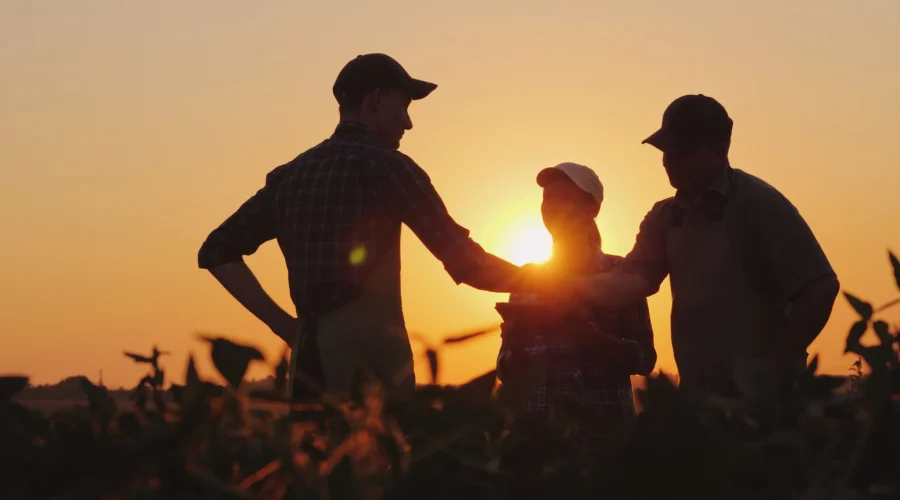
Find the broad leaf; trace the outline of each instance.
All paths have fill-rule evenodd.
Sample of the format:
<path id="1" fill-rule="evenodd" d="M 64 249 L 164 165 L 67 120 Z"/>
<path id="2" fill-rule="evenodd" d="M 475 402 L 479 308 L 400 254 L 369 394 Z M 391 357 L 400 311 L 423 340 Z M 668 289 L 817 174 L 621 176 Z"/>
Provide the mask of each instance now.
<path id="1" fill-rule="evenodd" d="M 862 300 L 846 292 L 843 293 L 845 297 L 860 317 L 862 319 L 866 321 L 870 320 L 874 312 L 873 306 L 869 303 Z"/>
<path id="2" fill-rule="evenodd" d="M 873 323 L 873 329 L 880 341 L 882 346 L 886 346 L 889 348 L 893 345 L 894 339 L 889 330 L 888 324 L 883 321 L 877 321 Z"/>
<path id="3" fill-rule="evenodd" d="M 238 344 L 224 338 L 219 338 L 201 337 L 212 345 L 211 356 L 215 367 L 233 389 L 239 388 L 248 369 L 250 362 L 254 360 L 264 361 L 264 358 L 260 351 L 252 347 Z"/>
<path id="4" fill-rule="evenodd" d="M 188 365 L 186 371 L 186 376 L 185 387 L 189 388 L 194 387 L 199 387 L 201 384 L 201 380 L 196 370 L 194 361 L 192 355 L 189 356 Z"/>
<path id="5" fill-rule="evenodd" d="M 439 367 L 437 351 L 430 348 L 426 350 L 426 354 L 429 364 L 430 371 L 431 377 L 431 383 L 436 384 L 438 379 Z"/>
<path id="6" fill-rule="evenodd" d="M 868 327 L 868 323 L 864 320 L 860 320 L 852 325 L 846 340 L 845 353 L 849 352 L 860 353 L 859 349 L 861 348 L 860 339 L 865 333 Z"/>
<path id="7" fill-rule="evenodd" d="M 4 377 L 0 377 L 0 402 L 6 401 L 13 397 L 16 394 L 28 386 L 29 381 L 28 377 L 18 376 L 8 376 Z"/>
<path id="8" fill-rule="evenodd" d="M 865 361 L 872 371 L 874 375 L 878 373 L 884 373 L 887 369 L 888 365 L 895 354 L 892 349 L 887 349 L 881 346 L 876 346 L 872 347 L 860 347 L 858 353 Z"/>
<path id="9" fill-rule="evenodd" d="M 889 258 L 893 268 L 894 278 L 899 289 L 900 287 L 900 260 L 891 252 L 889 252 Z"/>
<path id="10" fill-rule="evenodd" d="M 805 372 L 807 376 L 811 377 L 815 375 L 818 366 L 819 360 L 818 355 L 815 355 L 807 367 Z"/>

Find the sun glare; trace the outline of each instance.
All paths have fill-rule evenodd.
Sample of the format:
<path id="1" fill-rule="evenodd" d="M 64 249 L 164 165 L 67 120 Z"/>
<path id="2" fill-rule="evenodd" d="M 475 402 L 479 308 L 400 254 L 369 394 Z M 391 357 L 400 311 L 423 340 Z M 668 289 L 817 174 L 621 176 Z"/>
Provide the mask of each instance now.
<path id="1" fill-rule="evenodd" d="M 503 243 L 504 251 L 504 258 L 517 265 L 521 265 L 529 263 L 538 263 L 546 261 L 551 255 L 552 249 L 552 241 L 550 235 L 542 225 L 527 225 L 522 227 L 511 228 Z"/>

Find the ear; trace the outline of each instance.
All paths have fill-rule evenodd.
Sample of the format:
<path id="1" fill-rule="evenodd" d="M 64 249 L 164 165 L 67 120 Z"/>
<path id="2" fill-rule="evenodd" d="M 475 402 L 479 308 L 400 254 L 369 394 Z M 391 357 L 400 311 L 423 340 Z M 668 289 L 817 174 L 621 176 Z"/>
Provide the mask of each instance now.
<path id="1" fill-rule="evenodd" d="M 377 112 L 381 108 L 383 99 L 383 92 L 381 88 L 376 88 L 370 95 L 370 107 L 373 112 Z"/>

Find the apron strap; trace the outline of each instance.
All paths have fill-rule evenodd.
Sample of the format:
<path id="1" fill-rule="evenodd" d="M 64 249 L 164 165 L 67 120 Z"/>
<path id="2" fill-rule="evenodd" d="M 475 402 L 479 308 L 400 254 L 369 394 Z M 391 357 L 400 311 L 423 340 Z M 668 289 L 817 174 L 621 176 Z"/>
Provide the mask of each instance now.
<path id="1" fill-rule="evenodd" d="M 293 350 L 290 373 L 291 381 L 289 385 L 291 390 L 290 397 L 292 402 L 300 403 L 316 401 L 321 397 L 320 391 L 325 388 L 325 380 L 317 337 L 319 322 L 318 316 L 312 316 L 304 320 L 299 334 L 297 344 Z"/>

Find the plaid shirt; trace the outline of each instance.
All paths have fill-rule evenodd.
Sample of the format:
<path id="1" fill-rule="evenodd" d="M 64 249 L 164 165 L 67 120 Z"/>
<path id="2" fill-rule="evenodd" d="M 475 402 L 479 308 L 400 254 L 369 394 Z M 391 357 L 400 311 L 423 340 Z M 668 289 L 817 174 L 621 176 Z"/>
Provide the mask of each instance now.
<path id="1" fill-rule="evenodd" d="M 504 324 L 502 330 L 503 343 L 498 356 L 498 370 L 502 377 L 516 376 L 503 369 L 515 365 L 524 366 L 540 358 L 548 369 L 542 380 L 531 392 L 523 408 L 527 414 L 546 414 L 560 397 L 572 397 L 579 400 L 597 413 L 602 419 L 617 422 L 629 421 L 635 414 L 630 374 L 648 375 L 652 370 L 657 359 L 647 303 L 645 299 L 634 306 L 618 310 L 586 309 L 586 326 L 598 335 L 608 335 L 620 340 L 619 348 L 612 352 L 608 346 L 575 342 L 565 329 L 574 325 L 561 326 L 557 331 L 540 332 L 527 336 L 524 342 L 515 338 L 520 334 L 516 325 Z M 609 271 L 621 261 L 621 257 L 600 253 L 593 273 Z M 512 294 L 509 302 L 529 303 L 538 300 L 534 295 Z"/>
<path id="2" fill-rule="evenodd" d="M 457 284 L 463 282 L 491 257 L 469 237 L 469 232 L 453 220 L 426 173 L 409 157 L 397 151 L 383 147 L 363 124 L 341 121 L 331 137 L 269 173 L 264 186 L 208 236 L 198 254 L 199 268 L 209 269 L 235 261 L 254 253 L 262 243 L 276 238 L 287 264 L 291 296 L 299 315 L 323 315 L 351 301 L 360 294 L 363 282 L 385 253 L 399 242 L 401 224 L 405 223 L 440 261 Z"/>

